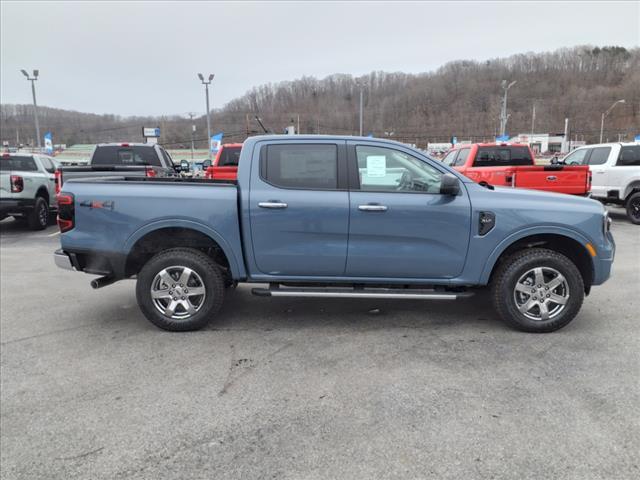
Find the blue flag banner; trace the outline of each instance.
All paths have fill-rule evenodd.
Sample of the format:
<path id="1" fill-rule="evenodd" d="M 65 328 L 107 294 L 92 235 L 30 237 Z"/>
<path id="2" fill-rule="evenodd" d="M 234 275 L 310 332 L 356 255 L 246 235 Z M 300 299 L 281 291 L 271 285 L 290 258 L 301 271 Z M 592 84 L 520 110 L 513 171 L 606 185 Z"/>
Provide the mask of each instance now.
<path id="1" fill-rule="evenodd" d="M 220 148 L 221 144 L 222 144 L 223 132 L 220 132 L 216 134 L 211 136 L 210 141 L 210 151 L 214 154 L 216 154 Z"/>
<path id="2" fill-rule="evenodd" d="M 44 136 L 44 149 L 46 153 L 51 154 L 53 153 L 53 147 L 52 136 L 51 132 L 46 132 Z"/>
<path id="3" fill-rule="evenodd" d="M 638 142 L 640 142 L 640 135 L 636 135 L 635 137 L 635 141 Z"/>
<path id="4" fill-rule="evenodd" d="M 373 132 L 371 132 L 366 136 L 369 138 L 373 138 Z"/>
<path id="5" fill-rule="evenodd" d="M 509 141 L 509 135 L 503 135 L 501 136 L 497 136 L 496 138 L 496 142 L 505 142 Z"/>

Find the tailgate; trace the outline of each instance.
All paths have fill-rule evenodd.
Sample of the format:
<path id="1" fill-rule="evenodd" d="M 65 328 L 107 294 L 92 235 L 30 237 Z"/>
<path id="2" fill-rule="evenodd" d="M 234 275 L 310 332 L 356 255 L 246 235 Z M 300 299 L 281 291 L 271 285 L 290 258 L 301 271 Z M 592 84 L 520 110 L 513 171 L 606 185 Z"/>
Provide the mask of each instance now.
<path id="1" fill-rule="evenodd" d="M 237 174 L 238 166 L 221 166 L 223 167 L 213 166 L 212 169 L 212 178 L 218 180 L 237 180 Z"/>
<path id="2" fill-rule="evenodd" d="M 584 195 L 588 193 L 590 189 L 589 174 L 589 166 L 535 166 L 533 167 L 515 167 L 512 181 L 512 185 L 517 188 L 525 188 L 562 193 L 580 195 Z"/>

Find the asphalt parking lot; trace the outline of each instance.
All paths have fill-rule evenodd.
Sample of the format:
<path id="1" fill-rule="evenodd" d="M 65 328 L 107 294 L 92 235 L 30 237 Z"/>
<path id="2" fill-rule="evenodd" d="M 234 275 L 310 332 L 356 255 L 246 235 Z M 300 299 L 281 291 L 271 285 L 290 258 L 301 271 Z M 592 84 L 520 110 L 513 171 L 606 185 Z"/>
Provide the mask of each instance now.
<path id="1" fill-rule="evenodd" d="M 235 478 L 294 479 L 358 478 L 511 479 L 623 479 L 640 477 L 640 334 L 640 227 L 631 225 L 616 208 L 613 229 L 618 248 L 612 280 L 593 290 L 575 321 L 554 334 L 536 335 L 511 331 L 497 320 L 485 296 L 453 303 L 359 300 L 254 298 L 246 285 L 229 295 L 219 319 L 203 331 L 183 334 L 160 331 L 146 320 L 136 306 L 133 281 L 121 282 L 97 291 L 89 287 L 90 276 L 58 270 L 50 257 L 58 242 L 55 227 L 32 233 L 8 220 L 0 222 L 1 472 L 2 479 Z"/>

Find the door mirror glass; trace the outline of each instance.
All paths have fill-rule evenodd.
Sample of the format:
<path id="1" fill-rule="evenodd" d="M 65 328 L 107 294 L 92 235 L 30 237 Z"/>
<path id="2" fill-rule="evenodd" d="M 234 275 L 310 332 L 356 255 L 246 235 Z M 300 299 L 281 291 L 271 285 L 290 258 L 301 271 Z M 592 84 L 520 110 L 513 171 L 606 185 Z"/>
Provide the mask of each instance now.
<path id="1" fill-rule="evenodd" d="M 455 196 L 459 194 L 460 190 L 459 181 L 457 177 L 449 173 L 447 173 L 442 175 L 441 179 L 440 190 L 440 194 L 445 195 L 451 195 Z"/>
<path id="2" fill-rule="evenodd" d="M 181 171 L 185 171 L 185 172 L 190 170 L 190 166 L 188 161 L 183 159 L 180 163 L 180 167 Z"/>
<path id="3" fill-rule="evenodd" d="M 203 169 L 206 169 L 212 166 L 212 163 L 210 159 L 207 159 L 202 163 Z"/>

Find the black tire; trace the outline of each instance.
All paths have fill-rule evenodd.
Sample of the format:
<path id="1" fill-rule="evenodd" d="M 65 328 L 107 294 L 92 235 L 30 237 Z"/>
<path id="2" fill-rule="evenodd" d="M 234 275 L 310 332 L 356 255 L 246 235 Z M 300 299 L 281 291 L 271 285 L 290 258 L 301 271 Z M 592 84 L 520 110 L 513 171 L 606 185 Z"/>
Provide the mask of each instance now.
<path id="1" fill-rule="evenodd" d="M 29 228 L 33 230 L 42 230 L 47 228 L 49 220 L 49 207 L 47 201 L 42 197 L 36 197 L 36 199 L 33 210 L 27 218 Z"/>
<path id="2" fill-rule="evenodd" d="M 633 224 L 640 225 L 640 192 L 636 192 L 627 199 L 626 204 L 626 212 L 629 219 Z"/>
<path id="3" fill-rule="evenodd" d="M 138 304 L 145 316 L 155 325 L 165 330 L 174 331 L 187 331 L 200 329 L 207 325 L 222 306 L 224 295 L 224 281 L 220 269 L 211 257 L 198 250 L 187 248 L 174 248 L 157 254 L 149 260 L 138 274 L 136 288 L 136 296 Z M 196 275 L 192 277 L 192 281 L 201 282 L 205 290 L 205 294 L 197 311 L 186 318 L 177 319 L 160 312 L 152 297 L 151 290 L 158 276 L 163 270 L 177 267 L 190 268 Z M 188 298 L 190 303 L 191 296 L 177 298 L 184 293 L 177 292 L 180 288 L 179 280 L 175 279 L 176 283 L 172 285 L 176 290 L 177 297 L 162 299 L 162 302 L 170 303 L 172 299 L 180 301 Z M 176 315 L 179 310 L 185 310 L 182 304 L 176 308 Z M 195 297 L 196 302 L 201 297 Z M 194 280 L 195 276 L 200 277 Z"/>
<path id="4" fill-rule="evenodd" d="M 494 306 L 501 319 L 513 328 L 526 332 L 543 333 L 555 331 L 569 324 L 580 310 L 584 297 L 584 284 L 583 279 L 576 265 L 564 255 L 551 250 L 540 248 L 533 248 L 517 252 L 501 262 L 494 274 L 491 287 Z M 558 286 L 546 290 L 546 279 L 538 285 L 524 285 L 535 278 L 535 273 L 528 274 L 538 268 L 546 275 L 552 275 L 555 271 L 564 277 L 565 282 Z M 549 295 L 559 298 L 565 302 L 562 308 L 551 315 L 550 307 L 557 310 L 561 305 L 553 302 Z M 516 285 L 524 278 L 524 282 L 520 282 L 519 288 L 526 287 L 527 293 L 516 292 Z M 524 313 L 518 309 L 518 300 L 524 309 L 531 302 L 531 308 Z M 547 311 L 548 318 L 544 319 L 543 308 Z M 544 298 L 541 303 L 539 298 Z"/>

